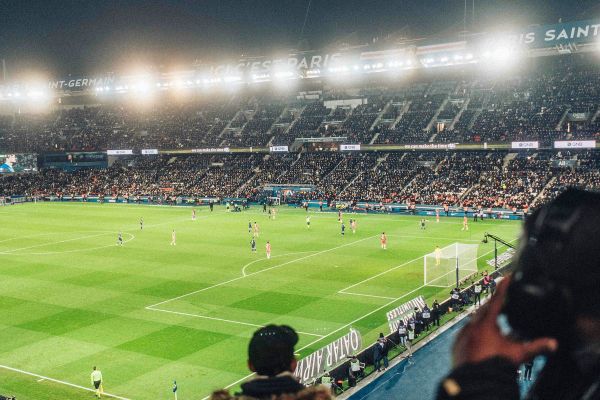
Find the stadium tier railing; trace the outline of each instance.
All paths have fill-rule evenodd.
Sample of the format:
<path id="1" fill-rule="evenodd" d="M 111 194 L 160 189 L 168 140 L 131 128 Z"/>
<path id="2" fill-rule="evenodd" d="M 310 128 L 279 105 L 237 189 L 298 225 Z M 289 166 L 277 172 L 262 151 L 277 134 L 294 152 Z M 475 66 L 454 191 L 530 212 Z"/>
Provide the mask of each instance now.
<path id="1" fill-rule="evenodd" d="M 244 198 L 225 198 L 188 196 L 184 195 L 164 198 L 146 195 L 138 196 L 107 196 L 89 195 L 85 196 L 79 195 L 66 195 L 60 196 L 54 195 L 20 196 L 7 196 L 7 199 L 22 199 L 14 202 L 33 202 L 40 201 L 63 202 L 117 203 L 161 205 L 200 206 L 207 206 L 211 203 L 225 205 L 227 201 L 241 204 L 248 200 Z M 407 204 L 395 203 L 385 203 L 382 207 L 377 203 L 359 202 L 355 208 L 334 206 L 328 207 L 324 204 L 323 211 L 336 211 L 340 209 L 345 212 L 370 213 L 387 213 L 413 215 L 429 217 L 434 217 L 438 209 L 441 215 L 445 215 L 441 206 L 431 205 L 417 205 L 414 209 L 410 209 Z M 524 212 L 495 208 L 490 211 L 483 212 L 483 219 L 503 219 L 518 220 L 524 217 Z M 451 206 L 449 210 L 448 217 L 465 217 L 465 211 L 461 207 Z M 320 200 L 308 200 L 309 208 L 319 208 Z M 473 212 L 471 208 L 466 214 L 469 218 L 473 217 Z M 338 202 L 338 205 L 348 205 L 350 202 Z M 287 205 L 298 206 L 297 201 Z M 247 204 L 257 205 L 261 203 L 251 202 Z M 365 204 L 369 204 L 368 209 Z"/>

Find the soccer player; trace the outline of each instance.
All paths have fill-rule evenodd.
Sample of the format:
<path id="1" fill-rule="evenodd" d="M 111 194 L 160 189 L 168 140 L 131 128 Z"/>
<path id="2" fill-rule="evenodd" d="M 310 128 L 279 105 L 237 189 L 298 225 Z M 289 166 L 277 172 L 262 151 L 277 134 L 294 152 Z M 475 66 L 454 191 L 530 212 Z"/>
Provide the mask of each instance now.
<path id="1" fill-rule="evenodd" d="M 343 221 L 341 223 L 341 235 L 344 236 L 345 234 L 345 225 Z"/>
<path id="2" fill-rule="evenodd" d="M 355 219 L 351 219 L 350 222 L 350 224 L 353 234 L 355 234 L 357 225 L 356 226 L 356 221 Z"/>
<path id="3" fill-rule="evenodd" d="M 340 210 L 338 210 L 338 222 L 343 222 L 342 219 L 342 211 Z"/>
<path id="4" fill-rule="evenodd" d="M 143 228 L 143 225 L 144 221 L 142 216 L 140 219 L 140 230 L 144 229 Z"/>
<path id="5" fill-rule="evenodd" d="M 310 215 L 307 215 L 306 218 L 306 223 L 307 229 L 310 229 L 310 219 L 311 219 Z"/>
<path id="6" fill-rule="evenodd" d="M 252 233 L 252 225 L 250 221 L 248 223 L 248 233 Z"/>
<path id="7" fill-rule="evenodd" d="M 254 237 L 259 237 L 260 229 L 260 228 L 256 221 L 254 223 Z"/>
<path id="8" fill-rule="evenodd" d="M 194 209 L 192 209 L 192 220 L 195 221 L 196 219 L 196 210 Z"/>
<path id="9" fill-rule="evenodd" d="M 91 374 L 91 383 L 95 390 L 95 396 L 100 399 L 103 392 L 103 381 L 102 374 L 100 370 L 99 371 L 95 365 Z"/>
<path id="10" fill-rule="evenodd" d="M 439 210 L 437 207 L 435 211 L 436 215 L 436 223 L 439 223 L 440 221 L 440 217 Z"/>
<path id="11" fill-rule="evenodd" d="M 274 208 L 272 210 L 272 219 L 275 220 L 276 218 L 277 210 L 278 209 Z"/>
<path id="12" fill-rule="evenodd" d="M 468 223 L 468 219 L 466 215 L 466 213 L 463 218 L 463 224 L 461 230 L 462 231 L 467 231 L 469 230 Z"/>
<path id="13" fill-rule="evenodd" d="M 270 207 L 268 210 L 268 219 L 271 219 L 272 217 L 272 210 Z"/>
<path id="14" fill-rule="evenodd" d="M 423 217 L 420 221 L 420 228 L 421 230 L 425 230 L 426 228 L 426 221 Z"/>
<path id="15" fill-rule="evenodd" d="M 381 237 L 380 235 L 380 240 L 381 248 L 385 250 L 387 249 L 387 237 L 385 233 L 386 232 L 382 232 Z"/>
<path id="16" fill-rule="evenodd" d="M 250 245 L 251 243 L 251 250 L 252 252 L 256 252 L 256 242 L 254 238 L 254 236 L 251 240 Z"/>
<path id="17" fill-rule="evenodd" d="M 122 246 L 123 244 L 123 239 L 122 232 L 119 232 L 118 237 L 117 245 Z"/>
<path id="18" fill-rule="evenodd" d="M 171 237 L 171 241 L 170 245 L 175 246 L 176 246 L 176 233 L 174 229 L 173 228 Z"/>
<path id="19" fill-rule="evenodd" d="M 266 253 L 267 259 L 270 259 L 271 257 L 271 245 L 269 241 L 267 241 L 266 244 Z"/>
<path id="20" fill-rule="evenodd" d="M 436 246 L 434 251 L 436 263 L 436 264 L 434 265 L 439 266 L 441 262 L 441 250 L 439 246 Z"/>

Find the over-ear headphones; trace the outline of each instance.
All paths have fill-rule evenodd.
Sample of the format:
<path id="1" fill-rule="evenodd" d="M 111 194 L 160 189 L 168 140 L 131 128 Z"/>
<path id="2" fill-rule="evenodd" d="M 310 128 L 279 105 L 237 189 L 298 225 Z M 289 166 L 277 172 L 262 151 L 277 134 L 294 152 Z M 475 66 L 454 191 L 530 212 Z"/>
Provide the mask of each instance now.
<path id="1" fill-rule="evenodd" d="M 569 257 L 565 249 L 570 242 L 573 231 L 582 217 L 582 208 L 574 201 L 555 201 L 538 210 L 526 221 L 524 233 L 517 256 L 515 268 L 507 293 L 503 311 L 515 336 L 521 339 L 528 340 L 540 337 L 553 337 L 559 340 L 569 338 L 574 328 L 575 309 L 573 288 L 568 285 L 563 268 Z M 573 193 L 582 191 L 569 191 Z"/>

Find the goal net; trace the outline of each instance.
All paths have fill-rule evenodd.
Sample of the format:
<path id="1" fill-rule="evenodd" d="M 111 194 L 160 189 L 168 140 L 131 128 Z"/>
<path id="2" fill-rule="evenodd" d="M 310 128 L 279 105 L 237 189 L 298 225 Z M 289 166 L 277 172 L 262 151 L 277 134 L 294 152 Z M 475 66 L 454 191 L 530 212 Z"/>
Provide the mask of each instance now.
<path id="1" fill-rule="evenodd" d="M 424 256 L 424 285 L 442 287 L 450 287 L 456 285 L 456 274 L 458 268 L 458 280 L 463 281 L 477 272 L 477 260 L 478 244 L 472 244 L 454 243 L 450 245 L 428 254 Z"/>

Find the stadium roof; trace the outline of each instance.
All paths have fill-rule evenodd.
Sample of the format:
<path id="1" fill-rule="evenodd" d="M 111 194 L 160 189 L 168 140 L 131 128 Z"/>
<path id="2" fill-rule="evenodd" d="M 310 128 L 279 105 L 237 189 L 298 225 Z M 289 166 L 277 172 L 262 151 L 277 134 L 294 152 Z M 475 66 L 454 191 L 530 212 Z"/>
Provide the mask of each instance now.
<path id="1" fill-rule="evenodd" d="M 172 68 L 188 65 L 195 59 L 213 61 L 243 54 L 263 55 L 292 49 L 323 48 L 330 44 L 355 44 L 372 42 L 374 38 L 383 39 L 413 38 L 459 31 L 465 29 L 479 31 L 502 25 L 526 26 L 533 23 L 554 23 L 561 17 L 565 20 L 585 19 L 599 11 L 597 0 L 581 0 L 576 4 L 559 0 L 536 0 L 505 2 L 489 0 L 467 0 L 467 9 L 463 0 L 444 1 L 428 0 L 393 2 L 382 0 L 333 0 L 328 2 L 305 0 L 207 0 L 202 2 L 110 0 L 100 2 L 91 0 L 68 1 L 48 0 L 4 1 L 0 27 L 0 57 L 7 60 L 9 78 L 20 79 L 32 71 L 45 73 L 50 76 L 63 76 L 67 74 L 90 74 L 122 69 L 132 65 L 156 65 Z"/>

